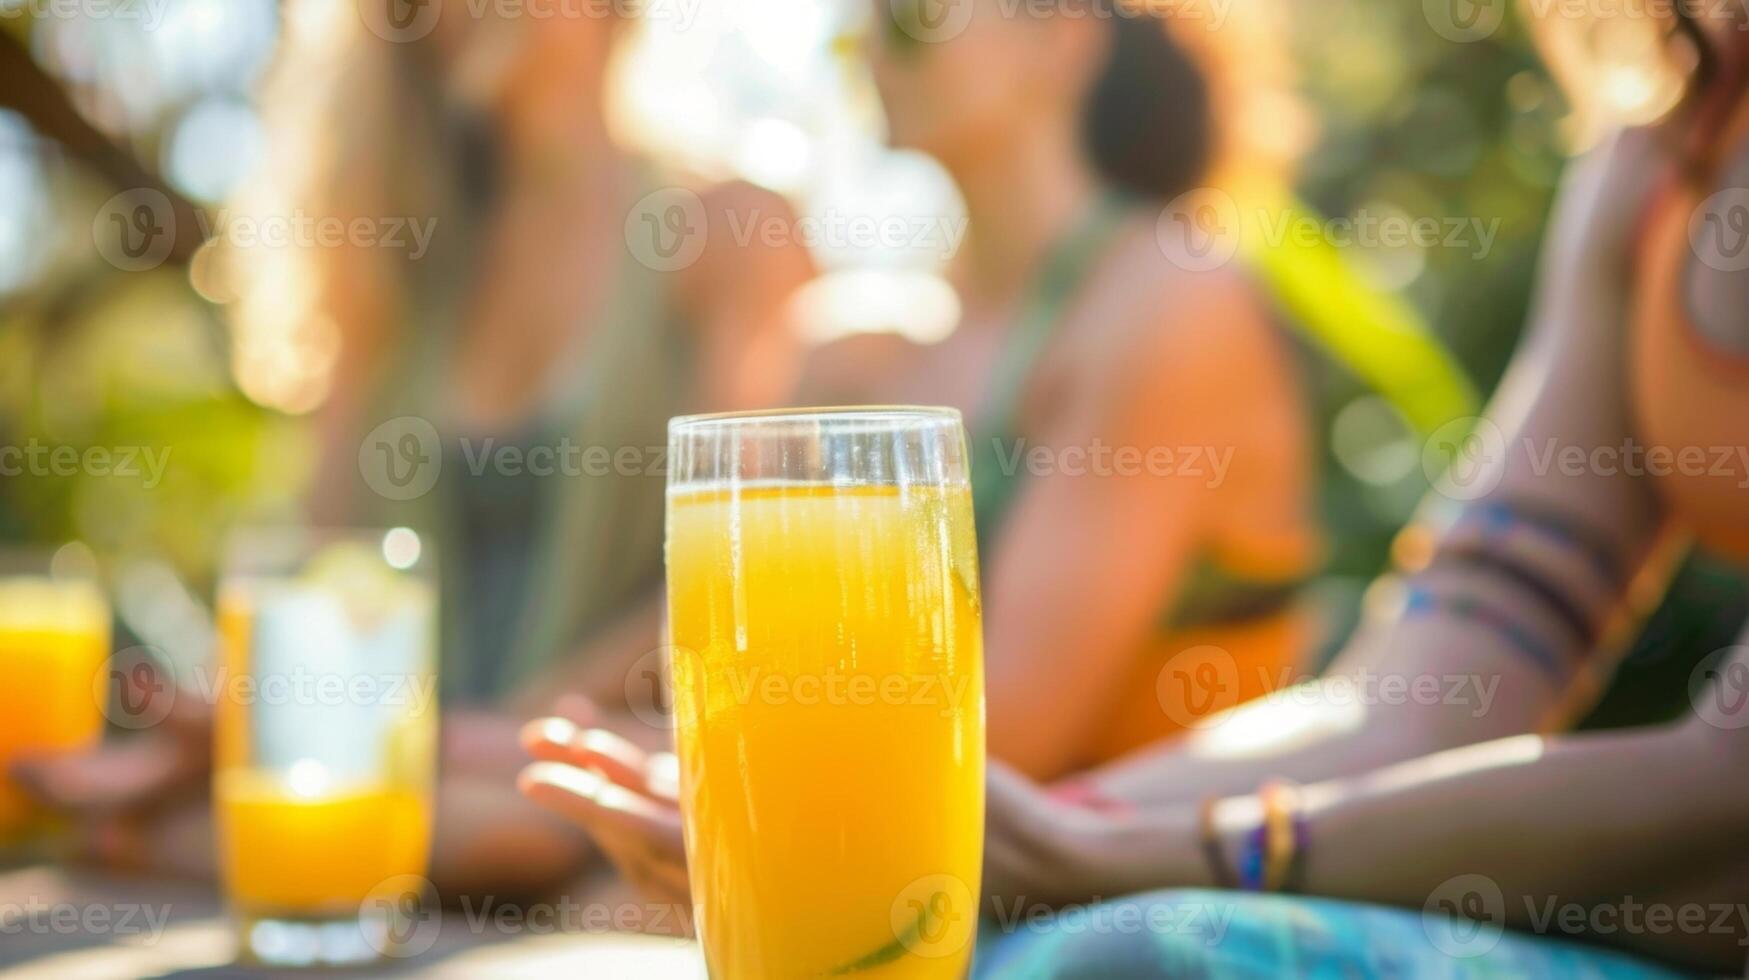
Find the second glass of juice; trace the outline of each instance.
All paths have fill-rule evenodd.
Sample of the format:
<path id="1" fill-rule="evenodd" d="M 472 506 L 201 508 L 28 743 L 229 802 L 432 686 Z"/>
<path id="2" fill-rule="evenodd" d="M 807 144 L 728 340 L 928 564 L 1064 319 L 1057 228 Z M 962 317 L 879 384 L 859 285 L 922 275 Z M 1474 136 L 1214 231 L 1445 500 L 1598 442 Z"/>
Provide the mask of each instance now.
<path id="1" fill-rule="evenodd" d="M 88 552 L 75 543 L 52 552 L 0 554 L 0 850 L 9 850 L 35 838 L 53 822 L 3 775 L 14 762 L 77 753 L 95 747 L 102 735 L 104 722 L 100 673 L 111 650 L 111 615 Z"/>
<path id="2" fill-rule="evenodd" d="M 687 854 L 700 935 L 712 977 L 962 977 L 971 958 L 982 857 L 985 758 L 981 620 L 976 551 L 963 431 L 956 411 L 938 409 L 870 408 L 676 419 L 670 427 L 671 464 L 666 545 L 674 702 Z"/>
<path id="3" fill-rule="evenodd" d="M 429 556 L 415 531 L 401 528 L 370 532 L 259 531 L 238 536 L 231 549 L 220 591 L 214 789 L 220 863 L 226 895 L 238 921 L 242 960 L 280 966 L 366 962 L 398 952 L 415 931 L 430 843 L 438 716 L 435 664 L 436 597 Z"/>

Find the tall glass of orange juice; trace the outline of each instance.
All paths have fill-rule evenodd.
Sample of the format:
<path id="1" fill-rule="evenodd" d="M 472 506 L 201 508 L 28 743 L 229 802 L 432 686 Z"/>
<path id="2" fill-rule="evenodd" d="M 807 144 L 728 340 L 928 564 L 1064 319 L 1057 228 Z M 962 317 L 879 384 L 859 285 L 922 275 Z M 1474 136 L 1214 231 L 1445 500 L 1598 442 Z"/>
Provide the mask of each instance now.
<path id="1" fill-rule="evenodd" d="M 19 760 L 74 753 L 94 746 L 101 738 L 104 722 L 100 673 L 111 650 L 111 614 L 88 553 L 80 545 L 68 545 L 51 553 L 0 554 L 0 848 L 20 845 L 46 827 L 47 819 L 4 774 Z"/>
<path id="2" fill-rule="evenodd" d="M 278 531 L 239 534 L 229 551 L 218 602 L 220 651 L 212 687 L 216 703 L 214 797 L 220 870 L 238 926 L 241 959 L 276 966 L 356 963 L 404 953 L 430 910 L 421 909 L 430 842 L 438 717 L 435 660 L 436 597 L 431 560 L 418 533 L 399 528 L 372 532 Z"/>
<path id="3" fill-rule="evenodd" d="M 666 547 L 671 669 L 687 854 L 699 933 L 712 977 L 962 977 L 972 955 L 983 841 L 985 732 L 979 582 L 964 435 L 958 413 L 946 409 L 866 408 L 680 418 L 671 423 Z"/>

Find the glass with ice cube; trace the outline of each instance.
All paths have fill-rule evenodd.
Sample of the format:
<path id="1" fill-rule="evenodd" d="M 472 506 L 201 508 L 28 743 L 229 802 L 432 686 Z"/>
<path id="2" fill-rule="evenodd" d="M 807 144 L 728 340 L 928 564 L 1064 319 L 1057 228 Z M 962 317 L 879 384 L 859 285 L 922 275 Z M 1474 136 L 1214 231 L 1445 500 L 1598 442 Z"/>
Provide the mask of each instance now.
<path id="1" fill-rule="evenodd" d="M 239 926 L 240 958 L 274 966 L 345 964 L 416 952 L 436 912 L 425 906 L 437 740 L 436 632 L 437 600 L 432 558 L 414 530 L 398 528 L 371 532 L 278 531 L 241 533 L 232 543 L 219 594 L 219 651 L 212 688 L 216 704 L 214 799 L 220 864 L 227 896 Z"/>

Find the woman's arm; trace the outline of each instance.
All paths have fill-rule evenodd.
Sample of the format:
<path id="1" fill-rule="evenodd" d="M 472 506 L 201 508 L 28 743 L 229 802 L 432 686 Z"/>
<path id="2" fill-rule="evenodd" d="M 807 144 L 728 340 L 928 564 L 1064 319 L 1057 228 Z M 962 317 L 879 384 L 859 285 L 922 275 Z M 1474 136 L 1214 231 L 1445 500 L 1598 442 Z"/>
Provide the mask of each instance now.
<path id="1" fill-rule="evenodd" d="M 1551 738 L 1523 736 L 1458 749 L 1308 790 L 1309 840 L 1302 887 L 1309 893 L 1419 907 L 1464 887 L 1452 880 L 1472 874 L 1492 919 L 1543 934 L 1562 935 L 1563 925 L 1548 916 L 1549 907 L 1610 905 L 1659 892 L 1670 905 L 1693 900 L 1669 886 L 1722 863 L 1734 862 L 1749 872 L 1749 855 L 1740 830 L 1749 824 L 1748 738 L 1694 724 L 1635 733 L 1600 733 Z M 1733 913 L 1727 931 L 1702 930 L 1679 943 L 1695 966 L 1740 967 L 1749 928 Z M 1652 936 L 1595 934 L 1643 950 Z M 1740 894 L 1749 894 L 1749 874 L 1739 877 Z"/>
<path id="2" fill-rule="evenodd" d="M 1554 726 L 1576 683 L 1597 666 L 1587 662 L 1622 615 L 1638 580 L 1656 570 L 1666 515 L 1647 478 L 1586 462 L 1626 446 L 1632 432 L 1626 378 L 1627 255 L 1634 217 L 1657 168 L 1657 146 L 1649 133 L 1632 133 L 1577 163 L 1557 206 L 1530 335 L 1474 439 L 1452 438 L 1457 476 L 1432 502 L 1459 512 L 1428 554 L 1410 555 L 1418 599 L 1364 625 L 1323 682 L 1220 715 L 1179 742 L 1110 768 L 1094 780 L 1102 793 L 1137 802 L 1190 799 L 1205 793 L 1243 791 L 1276 774 L 1310 781 L 1353 773 L 1450 747 Z M 1366 697 L 1386 682 L 1437 691 L 1433 698 Z"/>
<path id="3" fill-rule="evenodd" d="M 1364 774 L 1303 786 L 1304 846 L 1296 888 L 1305 893 L 1423 908 L 1452 906 L 1474 918 L 1559 937 L 1578 934 L 1715 970 L 1740 968 L 1749 936 L 1742 900 L 1749 892 L 1749 856 L 1741 832 L 1749 817 L 1749 647 L 1740 647 L 1714 678 L 1695 717 L 1680 725 L 1638 731 L 1550 737 L 1521 736 L 1455 749 Z M 1171 886 L 1218 884 L 1202 843 L 1198 808 L 1176 804 L 1114 815 L 1066 806 L 994 768 L 990 788 L 989 893 L 997 899 L 1064 902 Z M 1226 866 L 1236 867 L 1245 837 L 1258 826 L 1261 802 L 1249 794 L 1220 800 L 1211 816 Z M 1704 924 L 1660 929 L 1632 926 L 1651 904 L 1693 922 L 1705 906 Z"/>

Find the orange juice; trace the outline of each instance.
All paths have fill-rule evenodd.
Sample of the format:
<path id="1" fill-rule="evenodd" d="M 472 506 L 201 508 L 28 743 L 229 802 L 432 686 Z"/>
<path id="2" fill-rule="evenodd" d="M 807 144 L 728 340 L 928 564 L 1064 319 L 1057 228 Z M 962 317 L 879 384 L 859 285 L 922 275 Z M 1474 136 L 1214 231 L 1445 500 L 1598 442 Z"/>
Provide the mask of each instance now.
<path id="1" fill-rule="evenodd" d="M 297 917 L 343 916 L 353 914 L 378 885 L 395 876 L 424 873 L 432 823 L 425 794 L 404 787 L 324 786 L 320 774 L 306 775 L 295 770 L 289 776 L 245 770 L 225 771 L 215 782 L 215 809 L 220 831 L 222 869 L 231 900 L 252 914 Z"/>
<path id="2" fill-rule="evenodd" d="M 675 710 L 692 893 L 709 969 L 713 977 L 963 977 L 972 952 L 983 837 L 984 735 L 981 615 L 970 495 L 964 488 L 784 486 L 675 492 L 670 496 L 667 552 Z"/>
<path id="3" fill-rule="evenodd" d="M 319 549 L 299 573 L 229 577 L 219 597 L 213 788 L 219 863 L 228 899 L 245 922 L 267 919 L 283 922 L 338 921 L 358 917 L 362 903 L 390 879 L 426 874 L 431 834 L 438 712 L 433 665 L 435 593 L 428 583 L 399 576 L 373 559 L 371 550 L 346 542 Z M 263 952 L 246 946 L 249 957 Z"/>
<path id="4" fill-rule="evenodd" d="M 23 833 L 37 817 L 24 795 L 4 778 L 3 769 L 19 759 L 74 752 L 94 746 L 102 735 L 103 718 L 98 675 L 110 650 L 110 623 L 107 605 L 94 585 L 81 582 L 58 582 L 45 578 L 0 579 L 0 841 Z"/>

